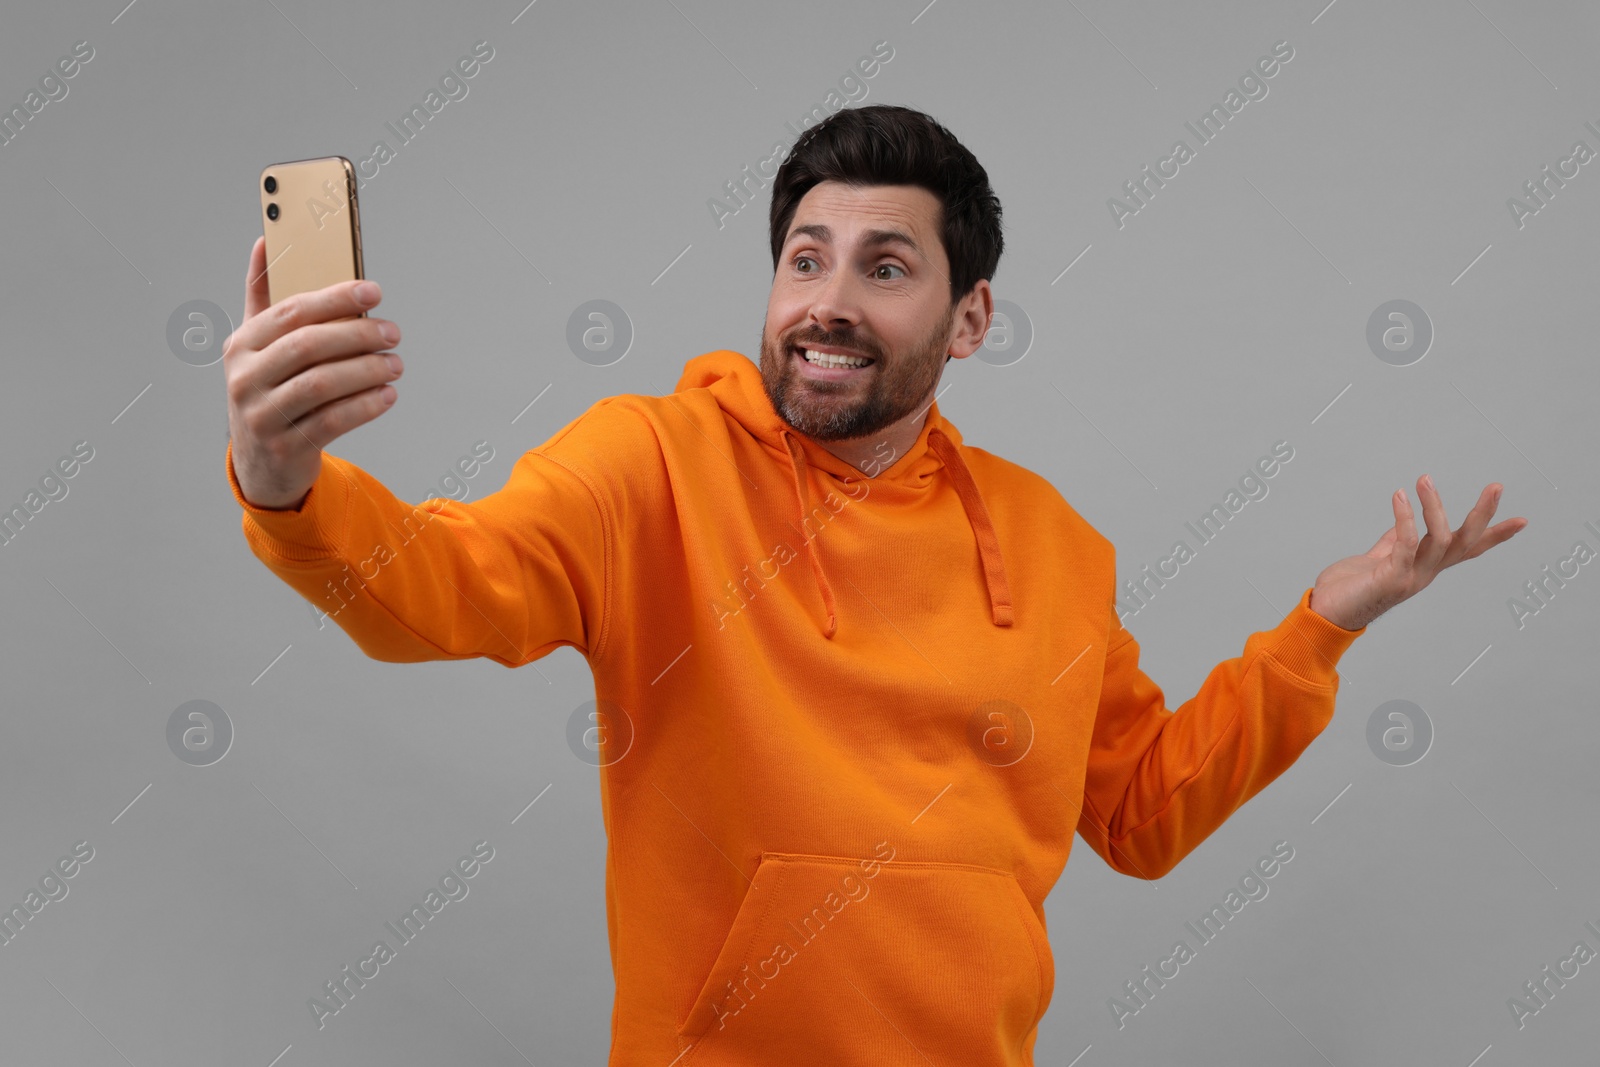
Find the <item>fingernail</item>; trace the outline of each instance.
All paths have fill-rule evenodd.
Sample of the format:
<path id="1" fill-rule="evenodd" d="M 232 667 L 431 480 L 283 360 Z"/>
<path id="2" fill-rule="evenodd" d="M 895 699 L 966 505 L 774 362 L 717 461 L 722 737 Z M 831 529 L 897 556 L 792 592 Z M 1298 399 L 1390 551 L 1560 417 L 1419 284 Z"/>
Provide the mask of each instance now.
<path id="1" fill-rule="evenodd" d="M 396 325 L 391 322 L 385 321 L 379 324 L 379 331 L 385 342 L 391 345 L 397 343 L 400 337 L 400 333 Z"/>
<path id="2" fill-rule="evenodd" d="M 385 358 L 391 372 L 397 376 L 401 373 L 402 365 L 400 358 L 395 353 L 387 353 Z"/>
<path id="3" fill-rule="evenodd" d="M 1431 475 L 1425 474 L 1422 480 L 1425 487 L 1431 490 L 1435 489 Z"/>
<path id="4" fill-rule="evenodd" d="M 355 295 L 358 302 L 364 305 L 370 306 L 378 302 L 380 291 L 378 286 L 371 282 L 363 282 L 355 287 Z"/>

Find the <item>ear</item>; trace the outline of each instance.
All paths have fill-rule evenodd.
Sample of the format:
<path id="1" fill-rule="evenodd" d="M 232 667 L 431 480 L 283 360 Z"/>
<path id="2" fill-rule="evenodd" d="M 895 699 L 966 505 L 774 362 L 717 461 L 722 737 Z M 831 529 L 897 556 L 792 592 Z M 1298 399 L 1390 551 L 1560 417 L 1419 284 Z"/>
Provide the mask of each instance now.
<path id="1" fill-rule="evenodd" d="M 966 358 L 983 346 L 989 329 L 993 311 L 992 289 L 987 279 L 979 279 L 971 290 L 959 301 L 955 311 L 949 353 L 953 358 Z"/>

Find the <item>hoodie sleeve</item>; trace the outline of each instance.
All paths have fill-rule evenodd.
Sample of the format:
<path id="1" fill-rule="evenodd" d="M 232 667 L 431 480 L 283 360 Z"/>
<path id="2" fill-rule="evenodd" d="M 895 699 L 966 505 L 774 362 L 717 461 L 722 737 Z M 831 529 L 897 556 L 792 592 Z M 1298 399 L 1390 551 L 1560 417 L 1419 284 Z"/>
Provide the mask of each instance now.
<path id="1" fill-rule="evenodd" d="M 279 577 L 336 622 L 368 656 L 381 661 L 406 662 L 483 657 L 513 668 L 568 644 L 588 656 L 603 633 L 611 527 L 587 480 L 546 452 L 566 431 L 518 458 L 504 487 L 470 504 L 436 497 L 416 506 L 401 501 L 378 480 L 351 462 L 324 452 L 321 473 L 298 510 L 256 508 L 243 498 L 233 467 L 230 439 L 226 457 L 227 480 L 242 511 L 242 528 L 251 552 Z"/>
<path id="2" fill-rule="evenodd" d="M 1278 627 L 1250 635 L 1241 656 L 1220 663 L 1209 674 L 1196 695 L 1174 710 L 1166 707 L 1163 692 L 1139 667 L 1139 645 L 1117 618 L 1113 621 L 1101 694 L 1090 744 L 1079 833 L 1113 869 L 1133 877 L 1155 879 L 1167 874 L 1238 809 L 1286 770 L 1332 719 L 1338 683 L 1336 664 L 1343 653 L 1365 630 L 1345 630 L 1309 609 L 1309 589 Z"/>

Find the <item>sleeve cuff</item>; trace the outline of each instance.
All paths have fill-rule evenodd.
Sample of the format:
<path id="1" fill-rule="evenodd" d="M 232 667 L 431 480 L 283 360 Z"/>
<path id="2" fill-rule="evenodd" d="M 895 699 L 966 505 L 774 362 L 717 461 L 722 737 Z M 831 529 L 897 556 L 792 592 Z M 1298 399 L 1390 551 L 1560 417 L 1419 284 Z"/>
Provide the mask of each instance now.
<path id="1" fill-rule="evenodd" d="M 1306 588 L 1296 606 L 1276 629 L 1275 633 L 1280 639 L 1269 646 L 1269 655 L 1297 675 L 1315 684 L 1328 685 L 1337 681 L 1337 664 L 1343 654 L 1366 629 L 1350 630 L 1341 627 L 1312 610 L 1310 606 L 1311 588 Z"/>
<path id="2" fill-rule="evenodd" d="M 253 549 L 288 561 L 307 561 L 335 557 L 343 544 L 352 486 L 338 459 L 324 452 L 319 476 L 298 509 L 268 509 L 255 506 L 244 498 L 233 465 L 230 437 L 225 457 L 226 474 L 231 493 L 242 510 L 242 530 Z"/>

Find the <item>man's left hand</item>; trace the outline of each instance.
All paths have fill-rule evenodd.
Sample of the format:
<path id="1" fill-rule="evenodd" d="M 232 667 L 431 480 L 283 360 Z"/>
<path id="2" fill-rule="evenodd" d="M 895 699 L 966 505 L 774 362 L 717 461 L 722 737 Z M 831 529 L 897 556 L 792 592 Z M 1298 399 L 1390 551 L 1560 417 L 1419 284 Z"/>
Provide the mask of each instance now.
<path id="1" fill-rule="evenodd" d="M 1450 531 L 1442 502 L 1428 474 L 1417 482 L 1428 534 L 1419 541 L 1408 495 L 1398 489 L 1391 501 L 1396 522 L 1368 552 L 1336 562 L 1317 575 L 1309 606 L 1319 615 L 1345 629 L 1356 630 L 1425 588 L 1445 568 L 1473 558 L 1512 537 L 1528 524 L 1524 517 L 1516 517 L 1486 528 L 1497 507 L 1503 486 L 1497 482 L 1487 486 L 1459 529 Z"/>

